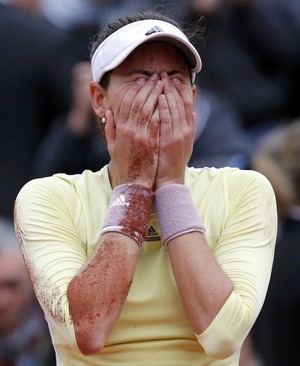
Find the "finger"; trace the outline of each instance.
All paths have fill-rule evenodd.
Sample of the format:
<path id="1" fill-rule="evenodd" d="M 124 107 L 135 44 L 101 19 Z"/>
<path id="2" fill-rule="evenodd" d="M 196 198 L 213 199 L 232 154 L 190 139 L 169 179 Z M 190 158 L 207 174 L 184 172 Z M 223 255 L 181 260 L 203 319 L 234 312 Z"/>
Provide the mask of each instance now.
<path id="1" fill-rule="evenodd" d="M 172 129 L 173 129 L 172 123 L 172 119 L 170 114 L 169 107 L 166 96 L 162 93 L 159 97 L 159 107 L 160 125 L 160 129 L 161 137 L 166 136 L 171 137 L 173 133 Z"/>
<path id="2" fill-rule="evenodd" d="M 152 116 L 154 112 L 157 107 L 159 95 L 162 93 L 162 88 L 163 88 L 161 80 L 158 80 L 158 76 L 155 72 L 147 81 L 143 89 L 137 94 L 132 106 L 131 114 L 134 116 L 138 116 L 138 126 L 141 132 L 147 133 L 149 128 L 149 124 L 151 120 Z"/>
<path id="3" fill-rule="evenodd" d="M 130 129 L 135 129 L 140 119 L 140 115 L 143 107 L 157 80 L 157 74 L 155 73 L 148 78 L 144 77 L 140 78 L 134 83 L 129 87 L 120 105 L 118 116 L 118 124 L 126 123 L 126 124 L 130 124 Z"/>
<path id="4" fill-rule="evenodd" d="M 180 127 L 181 118 L 185 118 L 182 112 L 182 107 L 183 103 L 174 85 L 169 76 L 166 72 L 162 72 L 162 79 L 164 87 L 163 91 L 166 97 L 167 102 L 173 126 L 173 133 L 175 129 L 176 128 Z"/>
<path id="5" fill-rule="evenodd" d="M 148 96 L 148 97 L 141 110 L 139 118 L 139 127 L 143 130 L 148 133 L 150 125 L 154 123 L 157 124 L 159 123 L 159 117 L 158 104 L 159 96 L 161 95 L 163 87 L 163 84 L 161 80 L 156 80 L 156 82 Z"/>
<path id="6" fill-rule="evenodd" d="M 187 123 L 189 125 L 193 123 L 193 119 L 192 115 L 193 111 L 193 95 L 192 88 L 189 87 L 178 78 L 174 77 L 176 78 L 173 78 L 173 83 L 178 94 L 177 93 L 178 96 L 181 100 L 183 104 L 183 109 L 185 117 L 185 119 L 184 119 Z"/>
<path id="7" fill-rule="evenodd" d="M 105 114 L 106 117 L 105 134 L 108 148 L 109 152 L 111 147 L 114 143 L 116 138 L 116 127 L 114 118 L 113 114 L 111 110 L 107 110 Z"/>
<path id="8" fill-rule="evenodd" d="M 135 82 L 131 84 L 124 96 L 121 102 L 117 111 L 117 116 L 118 124 L 123 124 L 128 122 L 129 120 L 133 102 L 135 98 L 138 93 L 143 87 L 147 80 L 143 77 L 140 78 L 138 78 Z M 137 124 L 137 119 L 136 122 Z"/>
<path id="9" fill-rule="evenodd" d="M 159 131 L 160 121 L 159 110 L 158 106 L 157 106 L 151 118 L 151 119 L 148 130 L 149 140 L 149 146 L 151 150 L 152 150 L 154 155 L 158 154 L 159 148 Z"/>
<path id="10" fill-rule="evenodd" d="M 156 139 L 158 136 L 159 132 L 160 118 L 160 114 L 158 106 L 158 104 L 153 114 L 152 115 L 148 130 L 149 138 L 150 136 L 150 141 L 152 141 L 152 139 Z"/>

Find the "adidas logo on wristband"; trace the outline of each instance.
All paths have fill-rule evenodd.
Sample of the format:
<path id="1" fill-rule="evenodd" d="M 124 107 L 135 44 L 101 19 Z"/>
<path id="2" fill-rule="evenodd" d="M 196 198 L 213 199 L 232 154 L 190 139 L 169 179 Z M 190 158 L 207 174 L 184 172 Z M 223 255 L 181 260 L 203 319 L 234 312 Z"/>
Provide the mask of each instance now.
<path id="1" fill-rule="evenodd" d="M 150 226 L 148 229 L 146 239 L 146 241 L 157 241 L 161 239 L 160 236 L 160 235 L 153 226 Z"/>
<path id="2" fill-rule="evenodd" d="M 127 202 L 125 196 L 122 194 L 114 200 L 111 204 L 110 207 L 121 206 L 129 206 L 130 204 L 131 203 Z"/>

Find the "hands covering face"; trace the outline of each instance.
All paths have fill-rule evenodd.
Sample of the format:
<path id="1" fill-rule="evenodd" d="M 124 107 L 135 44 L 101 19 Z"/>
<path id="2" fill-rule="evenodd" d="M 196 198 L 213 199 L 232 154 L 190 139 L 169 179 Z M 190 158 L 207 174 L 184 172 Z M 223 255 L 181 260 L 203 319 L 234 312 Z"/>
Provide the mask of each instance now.
<path id="1" fill-rule="evenodd" d="M 184 183 L 185 169 L 192 153 L 195 131 L 195 116 L 193 112 L 193 95 L 191 85 L 186 84 L 176 77 L 170 77 L 164 70 L 159 77 L 156 73 L 147 78 L 141 77 L 133 83 L 124 95 L 117 111 L 107 110 L 106 115 L 107 121 L 105 131 L 112 165 L 117 177 L 118 184 L 129 183 L 142 184 L 154 189 L 170 183 Z"/>

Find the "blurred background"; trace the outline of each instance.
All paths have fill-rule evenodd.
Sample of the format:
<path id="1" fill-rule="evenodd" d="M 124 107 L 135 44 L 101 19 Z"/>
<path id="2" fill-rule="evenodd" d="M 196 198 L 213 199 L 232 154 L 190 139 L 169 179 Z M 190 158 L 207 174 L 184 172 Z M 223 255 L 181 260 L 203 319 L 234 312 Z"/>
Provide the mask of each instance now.
<path id="1" fill-rule="evenodd" d="M 192 31 L 197 23 L 203 26 L 202 38 L 193 40 L 203 60 L 203 68 L 196 80 L 198 91 L 195 103 L 197 132 L 190 166 L 198 167 L 209 166 L 220 167 L 227 166 L 256 170 L 266 175 L 274 187 L 278 206 L 279 229 L 273 274 L 263 310 L 245 343 L 241 357 L 241 366 L 285 366 L 298 364 L 300 292 L 299 285 L 300 265 L 300 104 L 299 100 L 300 70 L 300 4 L 298 0 L 98 0 L 0 0 L 0 185 L 0 366 L 55 366 L 55 358 L 45 321 L 33 293 L 17 246 L 12 224 L 14 200 L 21 187 L 31 179 L 63 172 L 70 174 L 81 173 L 84 169 L 98 170 L 109 161 L 105 141 L 94 116 L 89 98 L 89 83 L 91 79 L 89 60 L 91 40 L 96 31 L 114 18 L 137 11 L 158 8 Z"/>

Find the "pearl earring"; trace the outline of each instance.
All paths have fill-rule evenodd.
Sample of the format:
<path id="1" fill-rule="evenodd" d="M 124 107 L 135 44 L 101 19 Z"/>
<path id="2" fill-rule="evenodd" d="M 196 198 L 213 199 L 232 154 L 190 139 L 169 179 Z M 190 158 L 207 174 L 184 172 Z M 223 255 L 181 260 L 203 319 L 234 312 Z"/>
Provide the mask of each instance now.
<path id="1" fill-rule="evenodd" d="M 103 114 L 103 115 L 101 119 L 101 122 L 104 124 L 106 124 L 106 117 L 104 113 Z"/>

